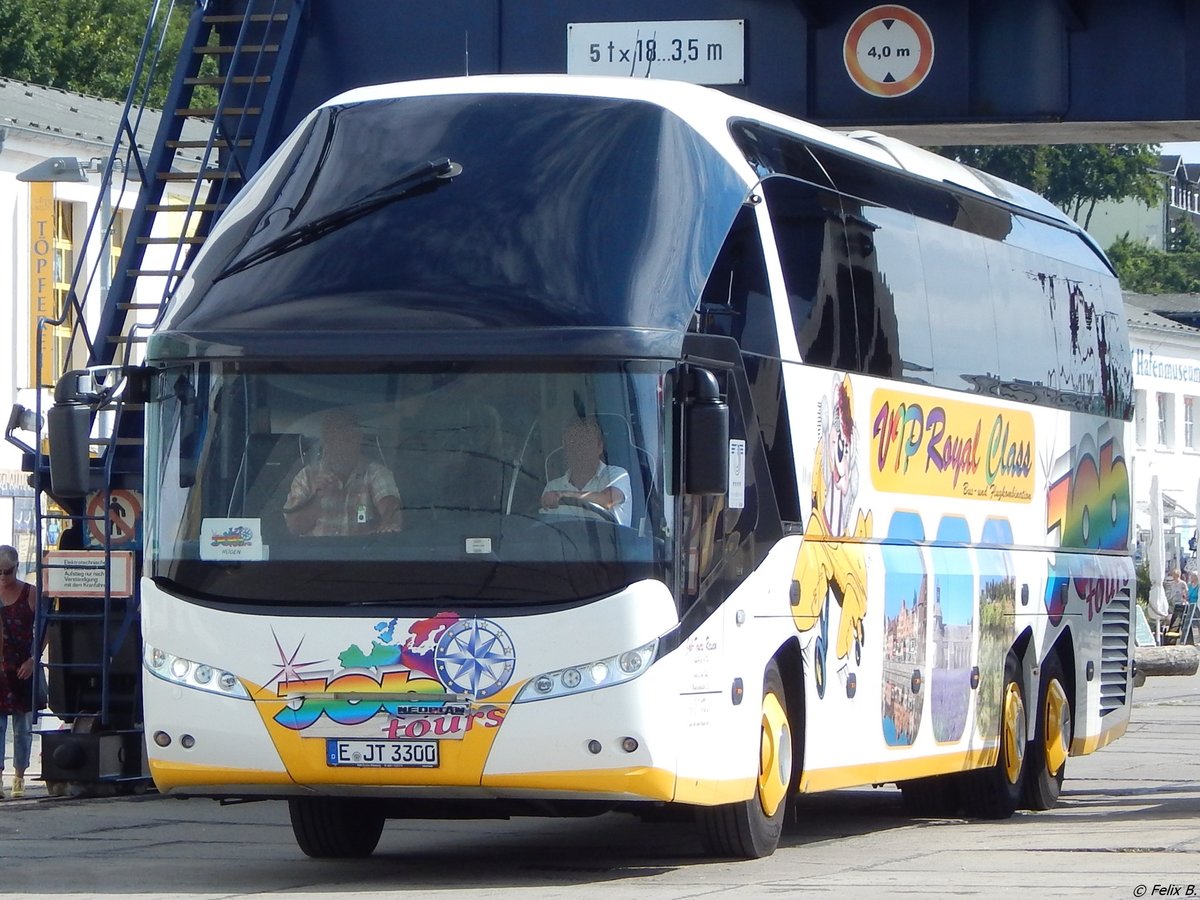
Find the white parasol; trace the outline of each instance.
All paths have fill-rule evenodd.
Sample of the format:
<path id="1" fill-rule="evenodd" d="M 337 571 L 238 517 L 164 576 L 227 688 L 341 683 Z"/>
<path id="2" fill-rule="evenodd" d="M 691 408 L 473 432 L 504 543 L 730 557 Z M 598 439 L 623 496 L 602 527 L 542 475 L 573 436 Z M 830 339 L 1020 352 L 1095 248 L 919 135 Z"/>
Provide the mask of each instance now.
<path id="1" fill-rule="evenodd" d="M 1196 524 L 1196 528 L 1194 532 L 1195 545 L 1197 553 L 1197 560 L 1200 560 L 1200 479 L 1197 483 L 1196 500 L 1196 505 L 1194 508 L 1194 512 Z M 1192 561 L 1191 566 L 1195 567 L 1197 563 Z"/>
<path id="2" fill-rule="evenodd" d="M 1150 497 L 1150 533 L 1147 556 L 1150 582 L 1148 612 L 1150 618 L 1161 621 L 1167 619 L 1171 612 L 1163 586 L 1165 558 L 1163 540 L 1163 525 L 1162 504 L 1158 474 L 1151 476 Z"/>

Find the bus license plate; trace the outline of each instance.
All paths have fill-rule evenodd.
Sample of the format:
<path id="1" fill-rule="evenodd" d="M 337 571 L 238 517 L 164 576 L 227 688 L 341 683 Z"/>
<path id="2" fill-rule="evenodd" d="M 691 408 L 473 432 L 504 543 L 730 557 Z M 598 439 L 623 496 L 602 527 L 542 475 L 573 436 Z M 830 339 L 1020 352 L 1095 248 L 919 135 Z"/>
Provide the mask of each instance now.
<path id="1" fill-rule="evenodd" d="M 437 767 L 439 763 L 439 747 L 437 741 L 384 741 L 327 739 L 327 765 L 332 766 L 371 767 Z"/>

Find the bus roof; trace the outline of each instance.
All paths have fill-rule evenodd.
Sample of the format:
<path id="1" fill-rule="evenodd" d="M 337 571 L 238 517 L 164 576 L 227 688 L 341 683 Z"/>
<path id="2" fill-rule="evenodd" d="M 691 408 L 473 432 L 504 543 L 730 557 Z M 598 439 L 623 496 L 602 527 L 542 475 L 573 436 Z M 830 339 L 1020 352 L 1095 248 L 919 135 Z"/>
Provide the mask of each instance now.
<path id="1" fill-rule="evenodd" d="M 740 171 L 746 171 L 748 185 L 756 180 L 729 137 L 727 123 L 732 119 L 750 119 L 825 146 L 913 176 L 956 187 L 1056 221 L 1068 230 L 1084 232 L 1076 222 L 1040 195 L 1021 186 L 987 174 L 893 137 L 870 131 L 837 132 L 736 98 L 722 91 L 679 81 L 592 76 L 544 75 L 476 75 L 380 84 L 356 88 L 331 98 L 324 106 L 335 106 L 412 96 L 501 93 L 553 94 L 638 100 L 656 104 L 675 114 L 720 149 Z"/>

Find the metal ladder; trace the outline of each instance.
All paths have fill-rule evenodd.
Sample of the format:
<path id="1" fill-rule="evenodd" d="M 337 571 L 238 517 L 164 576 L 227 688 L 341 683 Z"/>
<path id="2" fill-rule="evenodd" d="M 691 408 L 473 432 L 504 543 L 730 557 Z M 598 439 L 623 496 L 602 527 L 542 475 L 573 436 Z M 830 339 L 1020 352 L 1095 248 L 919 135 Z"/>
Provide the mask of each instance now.
<path id="1" fill-rule="evenodd" d="M 134 178 L 142 183 L 112 281 L 105 291 L 110 259 L 101 259 L 89 269 L 83 259 L 73 272 L 67 302 L 57 318 L 39 321 L 37 370 L 42 373 L 41 330 L 71 325 L 65 358 L 111 368 L 114 389 L 120 383 L 122 368 L 140 362 L 139 347 L 144 344 L 214 222 L 265 157 L 258 126 L 270 122 L 300 22 L 303 0 L 154 0 L 112 151 L 101 172 L 101 198 L 126 191 Z M 92 494 L 85 498 L 54 498 L 43 440 L 25 444 L 11 422 L 5 438 L 22 449 L 35 493 L 35 550 L 38 561 L 46 560 L 43 536 L 52 520 L 61 532 L 58 550 L 93 548 L 103 552 L 103 597 L 52 598 L 43 595 L 44 577 L 38 579 L 37 639 L 50 638 L 50 655 L 46 668 L 51 708 L 75 735 L 95 735 L 95 760 L 57 760 L 56 732 L 43 732 L 43 776 L 49 781 L 143 782 L 140 687 L 141 648 L 137 578 L 141 560 L 140 537 L 114 530 L 110 516 L 116 502 L 142 489 L 143 407 L 140 399 L 117 390 L 96 415 L 101 424 L 93 432 Z M 187 14 L 187 29 L 162 116 L 148 153 L 140 136 L 146 130 L 148 93 L 160 70 L 171 64 L 162 53 L 172 20 Z M 107 243 L 120 224 L 107 202 L 96 205 L 86 230 L 85 247 L 97 235 Z M 114 563 L 124 564 L 131 553 L 134 576 L 127 596 L 113 596 Z M 38 384 L 34 421 L 44 421 L 43 396 L 53 392 L 54 384 Z M 40 563 L 48 576 L 71 563 L 52 559 Z M 99 316 L 87 315 L 86 301 L 100 295 Z M 187 186 L 186 197 L 170 187 Z M 150 293 L 145 284 L 161 281 Z"/>

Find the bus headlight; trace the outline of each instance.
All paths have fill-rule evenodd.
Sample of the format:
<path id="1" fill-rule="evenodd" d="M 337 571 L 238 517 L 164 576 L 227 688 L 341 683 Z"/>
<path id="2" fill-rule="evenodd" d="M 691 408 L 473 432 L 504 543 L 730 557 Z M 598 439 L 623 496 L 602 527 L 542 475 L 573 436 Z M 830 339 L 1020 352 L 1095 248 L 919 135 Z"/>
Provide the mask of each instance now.
<path id="1" fill-rule="evenodd" d="M 229 672 L 218 670 L 207 664 L 197 662 L 171 654 L 163 650 L 146 645 L 144 649 L 143 664 L 150 673 L 172 684 L 238 699 L 251 699 L 248 692 L 237 677 Z"/>
<path id="2" fill-rule="evenodd" d="M 657 639 L 642 646 L 611 657 L 540 674 L 525 684 L 515 699 L 515 703 L 529 702 L 595 690 L 632 680 L 642 674 L 653 660 L 657 647 Z"/>

